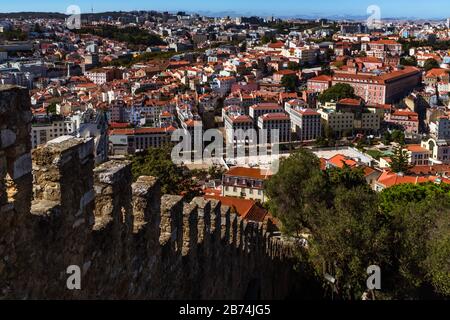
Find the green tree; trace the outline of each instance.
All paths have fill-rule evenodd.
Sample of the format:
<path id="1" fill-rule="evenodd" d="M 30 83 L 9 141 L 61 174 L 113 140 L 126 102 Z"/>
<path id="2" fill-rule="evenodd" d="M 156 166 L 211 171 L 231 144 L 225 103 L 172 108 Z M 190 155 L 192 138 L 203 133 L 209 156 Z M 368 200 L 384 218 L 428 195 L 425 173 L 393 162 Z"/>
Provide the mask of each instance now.
<path id="1" fill-rule="evenodd" d="M 276 41 L 276 38 L 273 36 L 264 35 L 261 39 L 261 43 L 264 44 L 272 43 Z"/>
<path id="2" fill-rule="evenodd" d="M 302 270 L 313 273 L 315 278 L 325 284 L 324 276 L 325 272 L 335 278 L 334 291 L 338 297 L 346 299 L 359 299 L 366 289 L 367 267 L 371 265 L 379 265 L 383 273 L 383 293 L 377 293 L 378 297 L 399 299 L 446 298 L 450 297 L 450 266 L 448 262 L 450 255 L 450 185 L 442 183 L 412 184 L 397 185 L 377 194 L 366 184 L 362 170 L 348 167 L 321 170 L 319 159 L 308 150 L 299 150 L 290 157 L 281 161 L 279 171 L 264 185 L 269 199 L 269 210 L 281 221 L 283 230 L 289 235 L 297 236 L 305 232 L 310 234 L 308 241 L 308 250 L 298 250 Z"/>
<path id="3" fill-rule="evenodd" d="M 389 250 L 387 241 L 389 233 L 377 208 L 377 196 L 374 192 L 370 192 L 363 186 L 348 189 L 342 186 L 336 189 L 336 196 L 332 207 L 326 210 L 318 212 L 316 219 L 316 227 L 310 245 L 310 260 L 319 276 L 327 273 L 334 277 L 336 281 L 334 285 L 337 296 L 346 299 L 359 299 L 366 289 L 367 267 L 371 265 L 378 265 L 383 269 L 389 260 Z"/>
<path id="4" fill-rule="evenodd" d="M 246 52 L 247 50 L 247 42 L 245 41 L 243 42 L 242 43 L 239 48 L 240 52 Z"/>
<path id="5" fill-rule="evenodd" d="M 222 177 L 225 172 L 225 171 L 222 167 L 214 165 L 208 169 L 208 175 L 209 175 L 211 179 L 222 179 Z"/>
<path id="6" fill-rule="evenodd" d="M 380 208 L 388 220 L 390 231 L 391 268 L 386 271 L 387 278 L 386 289 L 391 290 L 393 297 L 410 298 L 432 298 L 437 296 L 450 297 L 450 270 L 448 260 L 450 256 L 450 185 L 444 184 L 427 183 L 418 185 L 408 184 L 398 185 L 384 190 L 380 195 Z"/>
<path id="7" fill-rule="evenodd" d="M 440 66 L 438 62 L 434 59 L 430 58 L 431 59 L 426 60 L 424 64 L 424 70 L 427 71 L 428 71 L 435 68 L 440 68 Z"/>
<path id="8" fill-rule="evenodd" d="M 393 172 L 398 173 L 403 173 L 405 174 L 409 172 L 410 166 L 408 160 L 407 150 L 404 150 L 402 145 L 398 145 L 394 150 L 394 154 L 391 157 L 391 161 L 390 166 Z"/>
<path id="9" fill-rule="evenodd" d="M 404 66 L 417 66 L 417 59 L 413 56 L 410 56 L 406 57 L 402 57 L 400 61 L 400 64 Z"/>
<path id="10" fill-rule="evenodd" d="M 327 197 L 326 182 L 325 177 L 320 168 L 320 161 L 314 154 L 306 150 L 302 149 L 287 158 L 281 160 L 278 173 L 271 178 L 265 185 L 266 193 L 270 200 L 269 204 L 271 212 L 282 222 L 283 228 L 286 232 L 295 234 L 305 227 L 310 227 L 312 222 L 312 217 L 316 214 L 319 209 L 323 207 Z"/>
<path id="11" fill-rule="evenodd" d="M 392 134 L 391 132 L 391 137 L 392 141 L 396 142 L 402 145 L 405 144 L 405 135 L 403 131 L 399 130 L 393 130 Z"/>
<path id="12" fill-rule="evenodd" d="M 389 145 L 390 145 L 392 141 L 392 137 L 390 132 L 389 131 L 385 131 L 383 134 L 382 140 L 384 145 L 388 146 Z"/>
<path id="13" fill-rule="evenodd" d="M 173 163 L 170 156 L 172 150 L 168 147 L 162 148 L 151 148 L 130 158 L 132 161 L 132 172 L 135 180 L 141 176 L 153 176 L 158 178 L 161 184 L 162 192 L 166 194 L 179 194 L 184 190 L 183 185 L 185 178 L 185 176 L 182 168 Z"/>
<path id="14" fill-rule="evenodd" d="M 57 112 L 57 110 L 56 103 L 51 103 L 51 105 L 50 103 L 48 107 L 47 105 L 46 112 L 48 115 L 52 114 L 56 114 Z"/>
<path id="15" fill-rule="evenodd" d="M 34 28 L 33 26 L 33 31 L 37 33 L 41 33 L 42 31 L 41 25 L 39 23 L 35 23 Z"/>
<path id="16" fill-rule="evenodd" d="M 287 91 L 290 92 L 295 92 L 300 83 L 299 79 L 297 75 L 284 75 L 281 80 L 281 85 L 286 88 Z"/>
<path id="17" fill-rule="evenodd" d="M 301 68 L 300 64 L 296 62 L 290 61 L 288 64 L 288 69 L 290 70 L 297 71 L 301 69 Z"/>
<path id="18" fill-rule="evenodd" d="M 337 102 L 338 101 L 345 98 L 355 98 L 355 92 L 353 88 L 348 84 L 343 84 L 339 83 L 335 85 L 326 90 L 321 94 L 319 96 L 318 100 L 322 103 L 333 101 Z"/>

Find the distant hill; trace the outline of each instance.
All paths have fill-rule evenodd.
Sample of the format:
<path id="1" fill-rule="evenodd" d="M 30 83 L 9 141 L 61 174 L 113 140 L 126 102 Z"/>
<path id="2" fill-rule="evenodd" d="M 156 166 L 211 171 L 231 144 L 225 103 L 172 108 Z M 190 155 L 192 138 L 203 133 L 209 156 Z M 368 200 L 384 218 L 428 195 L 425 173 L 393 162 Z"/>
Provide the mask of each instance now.
<path id="1" fill-rule="evenodd" d="M 0 19 L 4 18 L 25 19 L 65 19 L 68 15 L 62 13 L 54 12 L 14 12 L 12 13 L 0 13 Z M 128 16 L 132 13 L 128 12 L 123 12 L 119 11 L 117 12 L 113 12 L 91 13 L 86 13 L 82 14 L 82 18 L 86 18 L 91 17 L 91 18 L 106 17 L 118 18 L 119 17 Z"/>
<path id="2" fill-rule="evenodd" d="M 1 18 L 28 19 L 64 19 L 67 17 L 65 14 L 54 12 L 15 12 L 13 13 L 0 13 L 0 20 Z"/>

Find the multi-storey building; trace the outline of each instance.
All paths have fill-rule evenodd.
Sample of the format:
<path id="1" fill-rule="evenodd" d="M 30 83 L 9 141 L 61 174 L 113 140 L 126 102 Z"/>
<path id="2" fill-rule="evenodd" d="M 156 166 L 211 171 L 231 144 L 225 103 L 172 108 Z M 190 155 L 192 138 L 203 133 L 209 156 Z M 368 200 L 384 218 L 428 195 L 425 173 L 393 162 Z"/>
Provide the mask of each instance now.
<path id="1" fill-rule="evenodd" d="M 254 105 L 249 108 L 249 116 L 253 119 L 255 127 L 257 126 L 259 117 L 260 117 L 266 114 L 273 113 L 279 113 L 284 111 L 282 106 L 276 103 L 260 103 L 255 105 Z"/>
<path id="2" fill-rule="evenodd" d="M 309 141 L 317 139 L 321 136 L 321 115 L 315 110 L 307 108 L 305 104 L 302 100 L 292 100 L 284 104 L 286 112 L 290 115 L 291 123 L 291 127 L 292 131 L 296 132 L 297 138 L 301 141 Z"/>
<path id="3" fill-rule="evenodd" d="M 405 67 L 404 69 L 378 75 L 374 73 L 351 73 L 337 72 L 334 74 L 332 84 L 343 83 L 348 84 L 354 88 L 356 95 L 364 99 L 367 103 L 372 105 L 393 103 L 400 100 L 408 95 L 421 83 L 422 75 L 419 69 L 412 67 Z"/>
<path id="4" fill-rule="evenodd" d="M 222 183 L 223 183 L 222 195 L 229 197 L 236 197 L 255 200 L 262 202 L 266 202 L 266 199 L 264 191 L 264 183 L 269 177 L 269 172 L 265 170 L 252 168 L 238 167 L 234 167 L 224 174 Z"/>
<path id="5" fill-rule="evenodd" d="M 114 70 L 112 69 L 108 69 L 102 68 L 100 69 L 96 69 L 88 71 L 85 72 L 85 76 L 90 80 L 97 85 L 101 85 L 111 81 L 114 79 Z"/>
<path id="6" fill-rule="evenodd" d="M 327 75 L 321 75 L 316 77 L 312 78 L 307 81 L 307 87 L 308 91 L 314 92 L 316 93 L 320 93 L 326 90 L 331 87 L 332 79 L 332 77 Z"/>
<path id="7" fill-rule="evenodd" d="M 157 148 L 171 143 L 171 133 L 176 129 L 173 127 L 169 127 L 165 128 L 149 128 L 127 129 L 116 129 L 111 131 L 109 135 L 110 151 L 111 155 L 116 155 L 133 154 L 138 151 L 143 151 L 152 147 Z"/>
<path id="8" fill-rule="evenodd" d="M 385 117 L 384 122 L 390 124 L 401 127 L 407 134 L 419 134 L 419 118 L 417 113 L 411 111 L 405 110 L 397 110 L 392 113 L 388 113 Z"/>
<path id="9" fill-rule="evenodd" d="M 337 109 L 331 108 L 322 108 L 318 111 L 321 116 L 324 126 L 330 129 L 332 132 L 340 134 L 346 131 L 352 131 L 354 127 L 354 117 L 355 119 L 354 113 L 350 112 L 339 112 L 335 110 Z"/>
<path id="10" fill-rule="evenodd" d="M 66 119 L 62 117 L 52 116 L 50 117 L 45 117 L 35 118 L 32 124 L 31 131 L 32 148 L 36 148 L 38 146 L 46 143 L 49 141 L 62 136 L 69 135 L 73 134 L 77 129 L 77 123 L 71 119 L 68 118 Z"/>
<path id="11" fill-rule="evenodd" d="M 426 149 L 430 151 L 430 156 L 429 161 L 433 164 L 450 164 L 450 120 L 449 116 L 442 116 L 435 121 L 430 123 L 430 137 L 422 141 L 421 146 Z"/>
<path id="12" fill-rule="evenodd" d="M 226 140 L 230 143 L 237 144 L 254 143 L 253 139 L 257 139 L 257 137 L 240 136 L 249 130 L 254 129 L 254 123 L 252 118 L 246 115 L 232 114 L 230 115 L 225 115 L 224 122 L 226 134 Z"/>
<path id="13" fill-rule="evenodd" d="M 437 140 L 446 140 L 450 139 L 450 117 L 448 116 L 440 116 L 436 121 L 432 122 L 429 124 L 430 130 L 430 134 L 434 136 Z"/>
<path id="14" fill-rule="evenodd" d="M 429 165 L 429 163 L 430 151 L 420 145 L 409 145 L 407 146 L 406 146 L 404 150 L 405 150 L 408 157 L 408 160 L 409 164 L 416 166 L 417 165 L 421 166 L 424 165 Z"/>
<path id="15" fill-rule="evenodd" d="M 400 56 L 402 53 L 402 45 L 394 40 L 377 40 L 379 41 L 374 41 L 367 43 L 363 43 L 361 46 L 362 51 L 365 51 L 369 57 L 374 57 L 382 59 L 386 58 L 388 56 Z"/>
<path id="16" fill-rule="evenodd" d="M 223 96 L 231 92 L 232 85 L 236 82 L 236 78 L 231 76 L 226 76 L 222 77 L 218 77 L 213 80 L 211 84 L 211 88 L 216 92 Z"/>
<path id="17" fill-rule="evenodd" d="M 273 143 L 272 136 L 273 130 L 278 130 L 278 142 L 288 142 L 291 140 L 290 119 L 289 115 L 285 113 L 270 113 L 262 115 L 258 119 L 258 129 L 263 131 L 266 135 L 266 143 Z"/>

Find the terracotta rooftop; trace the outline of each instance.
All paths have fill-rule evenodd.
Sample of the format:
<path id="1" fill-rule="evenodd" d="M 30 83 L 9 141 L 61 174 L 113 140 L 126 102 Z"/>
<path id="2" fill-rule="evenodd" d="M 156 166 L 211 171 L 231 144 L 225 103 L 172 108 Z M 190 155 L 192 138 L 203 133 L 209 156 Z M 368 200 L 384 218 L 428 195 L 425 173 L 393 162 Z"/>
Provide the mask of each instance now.
<path id="1" fill-rule="evenodd" d="M 316 77 L 315 77 L 308 80 L 308 81 L 315 82 L 330 82 L 332 81 L 332 77 L 327 75 L 321 75 Z"/>
<path id="2" fill-rule="evenodd" d="M 131 135 L 150 134 L 155 134 L 159 133 L 159 134 L 171 132 L 175 130 L 175 128 L 171 126 L 170 127 L 164 128 L 151 128 L 123 129 L 115 129 L 110 131 L 110 135 Z"/>
<path id="3" fill-rule="evenodd" d="M 426 77 L 438 77 L 449 76 L 449 71 L 448 69 L 434 68 L 433 67 L 426 75 Z"/>
<path id="4" fill-rule="evenodd" d="M 347 105 L 360 106 L 362 102 L 362 100 L 361 99 L 345 98 L 340 100 L 339 99 L 339 104 Z"/>
<path id="5" fill-rule="evenodd" d="M 229 206 L 230 208 L 234 208 L 239 216 L 244 219 L 257 222 L 263 222 L 268 214 L 266 210 L 260 207 L 255 201 L 251 200 L 244 199 L 231 197 L 225 197 L 213 195 L 208 195 L 204 197 L 207 199 L 214 199 L 219 201 L 225 206 Z"/>
<path id="6" fill-rule="evenodd" d="M 269 171 L 270 170 L 265 170 L 253 168 L 239 167 L 234 167 L 224 174 L 228 176 L 254 178 L 252 179 L 266 180 L 271 175 Z"/>
<path id="7" fill-rule="evenodd" d="M 265 114 L 262 116 L 261 117 L 263 121 L 283 120 L 289 120 L 290 118 L 288 114 L 284 113 L 267 113 L 269 114 Z"/>
<path id="8" fill-rule="evenodd" d="M 282 109 L 282 108 L 279 104 L 275 103 L 261 103 L 254 105 L 250 107 L 251 109 L 258 110 L 271 110 Z"/>
<path id="9" fill-rule="evenodd" d="M 379 178 L 377 182 L 385 187 L 391 187 L 395 185 L 404 184 L 418 184 L 423 183 L 432 182 L 439 183 L 437 182 L 446 183 L 450 183 L 450 179 L 433 176 L 413 176 L 407 175 L 403 176 L 389 171 L 385 171 Z"/>
<path id="10" fill-rule="evenodd" d="M 327 162 L 335 166 L 335 167 L 342 168 L 346 165 L 350 167 L 353 167 L 357 165 L 357 162 L 344 156 L 345 155 L 338 154 L 327 160 Z"/>
<path id="11" fill-rule="evenodd" d="M 406 146 L 406 148 L 408 151 L 415 152 L 428 152 L 430 151 L 425 148 L 424 148 L 420 145 L 410 145 Z"/>

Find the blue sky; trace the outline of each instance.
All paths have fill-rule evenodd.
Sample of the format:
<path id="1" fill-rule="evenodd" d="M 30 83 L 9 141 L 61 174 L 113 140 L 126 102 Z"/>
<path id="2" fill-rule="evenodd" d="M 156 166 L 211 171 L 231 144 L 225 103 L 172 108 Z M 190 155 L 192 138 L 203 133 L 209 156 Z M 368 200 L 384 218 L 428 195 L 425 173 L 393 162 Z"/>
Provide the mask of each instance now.
<path id="1" fill-rule="evenodd" d="M 380 7 L 382 17 L 404 17 L 437 18 L 450 17 L 450 8 L 448 0 L 333 0 L 242 0 L 227 0 L 223 1 L 211 0 L 68 0 L 27 0 L 13 1 L 1 0 L 0 12 L 41 11 L 64 12 L 69 5 L 79 5 L 83 12 L 90 12 L 92 4 L 94 12 L 143 9 L 141 10 L 166 10 L 170 11 L 179 10 L 220 12 L 225 11 L 232 11 L 244 15 L 312 15 L 319 16 L 342 15 L 362 16 L 366 14 L 366 10 L 369 5 L 375 4 Z"/>

